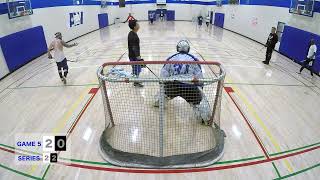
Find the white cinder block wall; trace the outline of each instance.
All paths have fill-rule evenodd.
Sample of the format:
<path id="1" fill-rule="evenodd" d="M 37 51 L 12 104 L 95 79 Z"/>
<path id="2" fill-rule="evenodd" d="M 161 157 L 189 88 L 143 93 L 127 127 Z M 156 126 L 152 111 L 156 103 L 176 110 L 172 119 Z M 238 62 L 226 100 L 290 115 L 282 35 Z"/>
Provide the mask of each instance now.
<path id="1" fill-rule="evenodd" d="M 262 43 L 266 42 L 268 34 L 269 34 L 272 26 L 277 27 L 278 22 L 283 22 L 290 26 L 294 27 L 317 34 L 320 34 L 320 14 L 315 12 L 313 17 L 309 17 L 297 15 L 289 13 L 288 8 L 265 6 L 238 5 L 225 5 L 221 7 L 211 6 L 208 10 L 219 13 L 225 13 L 224 29 L 225 28 L 238 33 Z M 257 22 L 256 26 L 254 22 Z M 279 42 L 277 45 L 279 48 Z"/>

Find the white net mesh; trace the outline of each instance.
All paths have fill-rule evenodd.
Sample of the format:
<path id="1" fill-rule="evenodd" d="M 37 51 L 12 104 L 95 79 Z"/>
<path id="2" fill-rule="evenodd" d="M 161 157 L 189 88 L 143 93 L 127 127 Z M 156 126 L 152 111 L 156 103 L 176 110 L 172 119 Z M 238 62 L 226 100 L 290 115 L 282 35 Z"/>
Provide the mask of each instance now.
<path id="1" fill-rule="evenodd" d="M 221 156 L 223 148 L 223 133 L 220 129 L 220 112 L 221 92 L 225 75 L 223 70 L 218 64 L 206 62 L 192 62 L 202 67 L 203 78 L 195 80 L 192 77 L 183 75 L 164 78 L 160 76 L 161 70 L 165 63 L 175 63 L 173 62 L 144 62 L 146 66 L 138 77 L 131 74 L 132 70 L 132 65 L 136 65 L 135 62 L 118 62 L 106 64 L 98 70 L 98 75 L 101 86 L 105 112 L 106 128 L 101 137 L 100 144 L 101 151 L 105 159 L 116 165 L 131 167 L 162 168 L 203 166 L 214 162 Z M 136 87 L 132 83 L 142 83 L 144 87 Z M 178 62 L 181 63 L 187 64 L 187 62 Z"/>

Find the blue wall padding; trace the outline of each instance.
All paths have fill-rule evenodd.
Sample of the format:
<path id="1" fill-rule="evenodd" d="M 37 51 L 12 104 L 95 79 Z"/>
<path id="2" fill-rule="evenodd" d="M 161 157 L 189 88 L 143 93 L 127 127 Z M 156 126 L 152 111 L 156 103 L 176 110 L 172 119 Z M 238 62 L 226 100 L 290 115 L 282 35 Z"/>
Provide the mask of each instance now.
<path id="1" fill-rule="evenodd" d="M 173 10 L 167 10 L 167 21 L 174 21 L 175 19 L 175 11 Z"/>
<path id="2" fill-rule="evenodd" d="M 224 20 L 225 14 L 221 13 L 215 13 L 214 25 L 222 28 L 224 27 Z"/>
<path id="3" fill-rule="evenodd" d="M 320 36 L 306 31 L 289 26 L 285 26 L 283 33 L 279 50 L 280 52 L 281 53 L 287 56 L 295 61 L 299 63 L 304 60 L 307 56 L 309 43 L 311 38 L 315 39 L 318 51 L 317 52 L 317 56 L 318 56 L 314 65 L 314 69 L 313 70 L 318 73 L 320 72 L 320 56 L 319 58 L 320 52 L 319 54 L 320 48 Z"/>
<path id="4" fill-rule="evenodd" d="M 153 13 L 154 13 L 154 20 L 156 17 L 156 11 L 154 10 L 149 10 L 148 13 L 148 19 L 150 22 L 150 16 L 149 15 Z"/>
<path id="5" fill-rule="evenodd" d="M 29 62 L 33 59 L 47 52 L 47 44 L 45 39 L 44 32 L 42 26 L 38 26 L 33 28 L 32 28 L 18 32 L 2 37 L 0 42 L 4 57 L 7 63 L 10 72 L 14 71 L 25 64 Z"/>
<path id="6" fill-rule="evenodd" d="M 166 14 L 167 10 L 167 9 L 156 9 L 156 14 L 160 15 L 160 14 L 162 10 L 164 14 Z"/>
<path id="7" fill-rule="evenodd" d="M 109 25 L 108 18 L 108 14 L 106 13 L 102 13 L 104 14 L 98 14 L 99 28 L 103 28 L 108 26 Z"/>

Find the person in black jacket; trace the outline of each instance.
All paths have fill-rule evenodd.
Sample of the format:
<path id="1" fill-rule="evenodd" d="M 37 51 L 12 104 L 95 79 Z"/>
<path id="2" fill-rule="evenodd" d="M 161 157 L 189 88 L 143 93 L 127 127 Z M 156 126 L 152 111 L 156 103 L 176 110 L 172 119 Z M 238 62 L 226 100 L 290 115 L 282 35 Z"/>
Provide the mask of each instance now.
<path id="1" fill-rule="evenodd" d="M 266 45 L 267 49 L 266 54 L 266 58 L 264 62 L 263 60 L 263 63 L 268 65 L 271 59 L 272 54 L 276 44 L 278 41 L 278 37 L 276 33 L 276 28 L 274 27 L 272 27 L 271 33 L 269 35 Z"/>
<path id="2" fill-rule="evenodd" d="M 137 34 L 138 31 L 140 27 L 136 20 L 130 20 L 129 22 L 129 26 L 131 30 L 128 35 L 128 42 L 129 60 L 132 61 L 143 61 L 143 59 L 141 59 L 140 52 L 140 40 Z M 141 65 L 132 65 L 132 74 L 136 76 L 138 78 L 142 68 L 142 66 Z M 142 87 L 144 86 L 140 83 L 136 82 L 135 81 L 134 86 L 138 87 Z"/>

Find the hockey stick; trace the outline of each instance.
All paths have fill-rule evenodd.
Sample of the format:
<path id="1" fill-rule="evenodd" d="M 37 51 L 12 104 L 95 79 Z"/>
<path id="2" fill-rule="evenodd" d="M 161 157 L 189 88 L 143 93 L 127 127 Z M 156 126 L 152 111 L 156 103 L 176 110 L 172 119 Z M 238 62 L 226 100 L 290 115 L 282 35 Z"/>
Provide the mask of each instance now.
<path id="1" fill-rule="evenodd" d="M 79 62 L 76 60 L 66 60 L 69 62 Z"/>
<path id="2" fill-rule="evenodd" d="M 144 66 L 154 75 L 160 80 L 160 79 L 150 68 L 146 65 Z"/>

